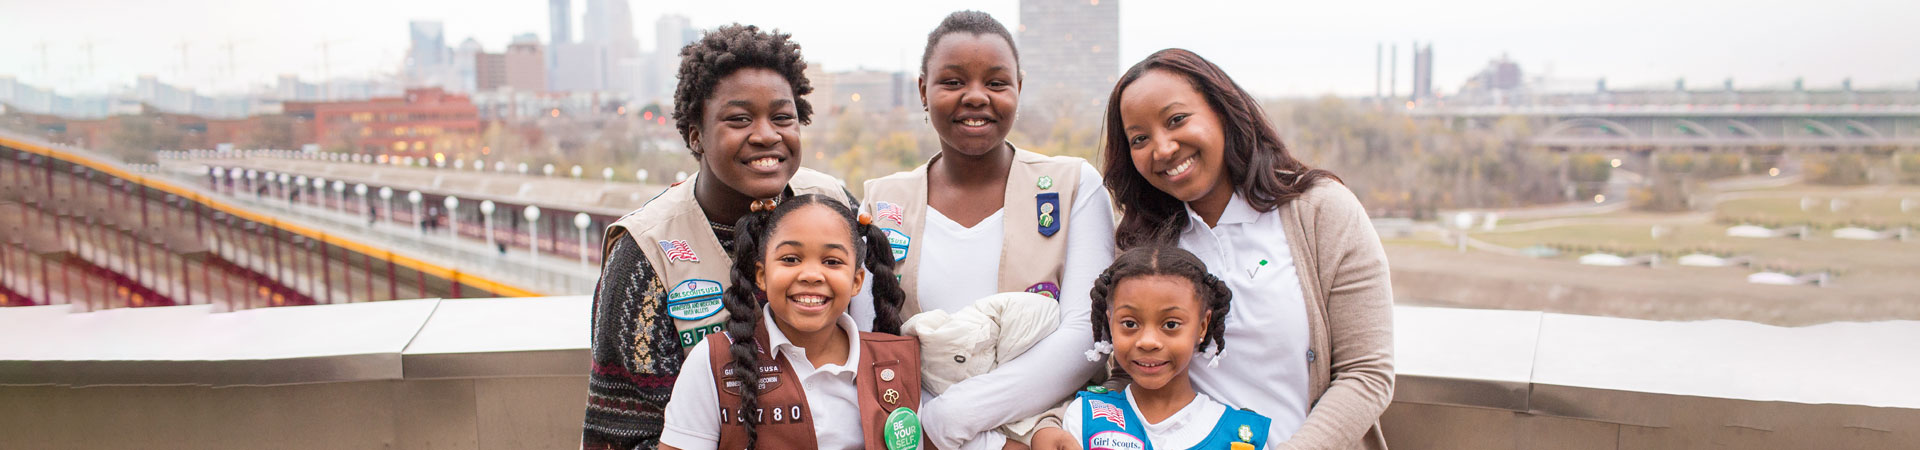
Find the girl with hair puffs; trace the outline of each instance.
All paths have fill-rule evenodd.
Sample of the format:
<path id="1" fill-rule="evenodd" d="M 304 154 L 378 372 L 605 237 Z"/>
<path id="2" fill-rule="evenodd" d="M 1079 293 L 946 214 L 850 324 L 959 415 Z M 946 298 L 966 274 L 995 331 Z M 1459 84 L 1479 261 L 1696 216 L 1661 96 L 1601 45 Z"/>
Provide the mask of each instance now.
<path id="1" fill-rule="evenodd" d="M 1225 349 L 1224 334 L 1233 296 L 1231 290 L 1191 253 L 1169 246 L 1142 246 L 1124 252 L 1096 281 L 1092 290 L 1092 324 L 1096 350 L 1088 352 L 1088 359 L 1097 360 L 1111 352 L 1109 363 L 1128 374 L 1132 383 L 1117 393 L 1099 385 L 1082 392 L 1062 411 L 1062 428 L 1043 428 L 1033 441 L 1036 449 L 1072 448 L 1191 449 L 1262 449 L 1270 420 L 1251 411 L 1237 410 L 1196 391 L 1189 377 L 1189 366 L 1204 359 L 1215 366 Z M 1212 355 L 1195 358 L 1211 348 Z"/>
<path id="2" fill-rule="evenodd" d="M 894 277 L 886 238 L 865 216 L 857 220 L 849 207 L 825 196 L 801 195 L 775 205 L 763 200 L 738 223 L 731 284 L 722 295 L 729 315 L 725 331 L 695 345 L 668 404 L 660 448 L 685 450 L 779 448 L 858 449 L 862 448 L 917 449 L 921 438 L 917 413 L 920 395 L 918 341 L 896 335 L 901 325 L 900 308 L 903 296 Z M 863 332 L 846 310 L 863 281 L 862 264 L 873 275 L 874 332 Z"/>
<path id="3" fill-rule="evenodd" d="M 799 166 L 803 154 L 799 128 L 811 119 L 811 107 L 805 96 L 812 91 L 799 46 L 786 34 L 737 24 L 714 29 L 680 50 L 681 62 L 672 115 L 677 129 L 700 168 L 691 178 L 672 186 L 607 229 L 603 272 L 595 289 L 588 402 L 583 433 L 583 449 L 653 448 L 661 435 L 662 414 L 688 351 L 708 334 L 719 332 L 729 317 L 719 293 L 728 286 L 736 221 L 748 213 L 751 202 L 807 194 L 827 195 L 853 202 L 838 179 Z"/>

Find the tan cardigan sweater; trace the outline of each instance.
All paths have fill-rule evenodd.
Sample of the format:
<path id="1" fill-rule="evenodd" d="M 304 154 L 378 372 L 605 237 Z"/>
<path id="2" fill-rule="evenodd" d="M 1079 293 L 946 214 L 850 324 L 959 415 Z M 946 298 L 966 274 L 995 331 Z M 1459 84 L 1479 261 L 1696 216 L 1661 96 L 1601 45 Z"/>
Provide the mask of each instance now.
<path id="1" fill-rule="evenodd" d="M 1392 326 L 1393 298 L 1386 254 L 1375 229 L 1357 197 L 1340 182 L 1323 179 L 1301 196 L 1279 208 L 1306 302 L 1312 360 L 1309 375 L 1310 409 L 1304 423 L 1286 443 L 1268 442 L 1268 449 L 1387 449 L 1378 420 L 1392 400 L 1394 379 Z M 1068 413 L 1063 406 L 1049 411 L 1038 427 L 1059 427 L 1059 417 Z M 1104 384 L 1112 390 L 1124 387 L 1125 380 L 1115 379 Z M 1024 436 L 1021 442 L 1030 442 L 1031 436 Z"/>
<path id="2" fill-rule="evenodd" d="M 1316 357 L 1309 363 L 1310 410 L 1304 423 L 1288 442 L 1268 447 L 1277 449 L 1386 449 L 1378 420 L 1392 400 L 1394 380 L 1392 340 L 1392 291 L 1386 255 L 1380 240 L 1363 206 L 1351 191 L 1339 183 L 1325 179 L 1280 210 L 1307 304 L 1310 348 Z"/>

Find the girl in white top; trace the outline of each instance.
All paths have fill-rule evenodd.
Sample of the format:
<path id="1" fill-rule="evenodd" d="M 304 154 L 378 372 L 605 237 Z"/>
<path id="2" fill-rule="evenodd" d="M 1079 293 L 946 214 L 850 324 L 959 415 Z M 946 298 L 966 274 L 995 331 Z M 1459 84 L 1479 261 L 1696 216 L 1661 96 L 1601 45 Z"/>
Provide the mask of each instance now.
<path id="1" fill-rule="evenodd" d="M 861 264 L 875 276 L 874 308 L 882 312 L 871 326 L 884 333 L 899 333 L 899 306 L 904 296 L 893 278 L 884 238 L 866 217 L 856 221 L 850 208 L 830 198 L 812 194 L 793 197 L 774 207 L 761 201 L 739 223 L 731 285 L 723 295 L 730 316 L 726 334 L 702 340 L 689 355 L 666 408 L 660 448 L 690 450 L 812 447 L 827 449 L 875 448 L 866 443 L 884 439 L 886 448 L 917 448 L 921 438 L 916 410 L 920 408 L 918 345 L 914 339 L 879 333 L 862 333 L 845 310 L 865 277 Z"/>
<path id="2" fill-rule="evenodd" d="M 1123 211 L 1115 236 L 1120 248 L 1174 244 L 1193 253 L 1234 292 L 1234 307 L 1226 319 L 1224 341 L 1237 349 L 1234 358 L 1192 369 L 1192 381 L 1199 392 L 1272 418 L 1271 440 L 1286 448 L 1322 448 L 1385 447 L 1376 425 L 1391 397 L 1391 290 L 1381 245 L 1362 213 L 1344 215 L 1326 223 L 1357 228 L 1352 231 L 1315 229 L 1316 222 L 1301 217 L 1316 212 L 1314 200 L 1341 204 L 1341 211 L 1363 211 L 1336 176 L 1293 159 L 1253 99 L 1216 66 L 1189 51 L 1172 49 L 1157 52 L 1128 70 L 1115 85 L 1106 117 L 1106 182 Z"/>
<path id="3" fill-rule="evenodd" d="M 1100 359 L 1098 352 L 1111 352 L 1110 364 L 1129 374 L 1132 383 L 1121 392 L 1112 392 L 1101 386 L 1090 387 L 1063 410 L 1061 428 L 1044 428 L 1034 440 L 1034 448 L 1114 448 L 1176 450 L 1189 449 L 1263 449 L 1270 420 L 1250 411 L 1237 410 L 1196 391 L 1189 375 L 1197 353 L 1213 348 L 1207 364 L 1217 363 L 1224 348 L 1225 319 L 1232 308 L 1233 292 L 1190 252 L 1168 246 L 1136 247 L 1122 254 L 1097 280 L 1093 292 L 1093 320 L 1096 351 L 1090 351 L 1087 359 Z"/>
<path id="4" fill-rule="evenodd" d="M 1062 219 L 1044 218 L 1039 226 L 1065 227 L 1065 255 L 1058 283 L 1037 283 L 1029 292 L 1045 292 L 1059 299 L 1062 324 L 1022 356 L 979 376 L 962 380 L 925 404 L 924 417 L 930 442 L 945 449 L 1001 448 L 1008 440 L 994 428 L 1033 416 L 1059 404 L 1099 370 L 1099 366 L 1081 356 L 1089 348 L 1088 293 L 1092 280 L 1113 258 L 1111 207 L 1096 169 L 1080 160 L 1077 183 L 1054 186 L 1050 177 L 1010 179 L 1019 151 L 1006 141 L 1015 120 L 1022 84 L 1018 55 L 1011 33 L 989 15 L 971 10 L 951 13 L 929 36 L 918 87 L 930 122 L 940 139 L 941 152 L 924 167 L 926 208 L 922 236 L 910 236 L 909 251 L 918 252 L 917 283 L 912 294 L 920 310 L 958 311 L 977 300 L 1002 291 L 999 281 L 1003 267 L 1003 245 L 1007 224 L 1032 220 L 1034 205 L 1006 203 L 1007 192 L 1019 184 L 1057 191 L 1063 208 L 1071 198 L 1071 208 Z M 879 200 L 897 204 L 911 200 L 876 197 L 869 181 L 868 206 Z M 879 224 L 888 211 L 871 210 Z M 1040 206 L 1042 215 L 1052 211 Z"/>

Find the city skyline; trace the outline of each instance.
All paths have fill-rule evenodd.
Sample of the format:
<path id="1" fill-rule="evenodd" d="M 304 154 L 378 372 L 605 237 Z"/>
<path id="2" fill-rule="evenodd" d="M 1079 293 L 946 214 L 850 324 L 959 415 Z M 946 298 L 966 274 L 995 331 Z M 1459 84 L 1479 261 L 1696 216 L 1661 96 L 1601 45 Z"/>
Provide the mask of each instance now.
<path id="1" fill-rule="evenodd" d="M 1390 1 L 1379 5 L 1278 5 L 1220 1 L 1169 3 L 1120 1 L 1120 69 L 1163 47 L 1187 47 L 1217 62 L 1255 93 L 1266 96 L 1372 95 L 1376 46 L 1398 47 L 1398 93 L 1410 92 L 1412 41 L 1435 46 L 1433 87 L 1450 95 L 1489 61 L 1507 55 L 1529 73 L 1557 79 L 1605 79 L 1611 89 L 1669 87 L 1682 78 L 1691 86 L 1717 86 L 1732 77 L 1739 88 L 1784 87 L 1801 77 L 1809 88 L 1833 87 L 1850 78 L 1855 89 L 1920 87 L 1920 59 L 1897 56 L 1920 54 L 1920 42 L 1899 20 L 1920 13 L 1920 5 L 1869 1 L 1807 7 L 1796 4 L 1719 1 L 1672 4 L 1635 0 L 1594 7 L 1549 8 L 1530 4 L 1489 0 L 1441 5 Z M 308 80 L 396 75 L 408 51 L 407 25 L 416 20 L 442 22 L 448 45 L 473 37 L 489 52 L 502 52 L 514 35 L 531 32 L 549 41 L 548 2 L 526 1 L 477 6 L 440 0 L 391 5 L 354 0 L 326 4 L 222 5 L 196 0 L 161 5 L 115 0 L 93 0 L 62 4 L 29 3 L 8 6 L 18 25 L 0 30 L 0 75 L 69 95 L 105 94 L 111 86 L 131 86 L 141 74 L 210 94 L 243 93 L 289 73 Z M 812 63 L 834 70 L 915 71 L 926 32 L 946 13 L 960 8 L 986 11 L 1015 29 L 1020 21 L 1018 0 L 983 2 L 843 2 L 830 8 L 751 1 L 729 5 L 683 4 L 666 8 L 638 3 L 631 8 L 633 36 L 642 52 L 654 52 L 656 19 L 665 14 L 684 14 L 698 30 L 736 21 L 794 33 Z M 76 29 L 68 23 L 77 12 L 105 8 L 122 12 L 93 21 L 95 29 Z M 576 41 L 584 25 L 577 17 L 572 24 Z M 574 0 L 573 11 L 584 11 L 587 1 Z"/>

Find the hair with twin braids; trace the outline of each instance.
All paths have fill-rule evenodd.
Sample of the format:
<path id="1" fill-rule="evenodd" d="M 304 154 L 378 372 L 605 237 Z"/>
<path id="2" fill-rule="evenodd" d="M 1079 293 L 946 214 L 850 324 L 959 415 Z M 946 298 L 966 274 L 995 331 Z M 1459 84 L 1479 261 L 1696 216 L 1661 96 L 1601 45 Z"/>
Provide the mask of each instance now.
<path id="1" fill-rule="evenodd" d="M 755 67 L 768 69 L 780 74 L 791 87 L 797 119 L 802 125 L 810 124 L 812 106 L 805 96 L 814 90 L 804 72 L 808 66 L 802 57 L 799 44 L 792 42 L 790 33 L 764 32 L 756 26 L 735 23 L 704 33 L 700 39 L 683 47 L 679 52 L 681 59 L 673 102 L 672 118 L 684 142 L 692 147 L 691 132 L 702 124 L 706 104 L 717 89 L 720 80 L 743 68 Z M 703 157 L 700 152 L 693 152 L 696 159 Z"/>
<path id="2" fill-rule="evenodd" d="M 879 228 L 861 222 L 846 204 L 832 198 L 815 194 L 806 194 L 787 199 L 771 210 L 755 211 L 743 216 L 736 225 L 731 286 L 723 293 L 724 305 L 729 314 L 725 330 L 731 342 L 729 351 L 733 361 L 729 364 L 741 380 L 741 408 L 734 417 L 740 418 L 747 435 L 747 449 L 754 449 L 757 441 L 756 425 L 761 418 L 747 413 L 757 409 L 757 351 L 754 336 L 760 325 L 765 299 L 755 279 L 765 255 L 764 241 L 770 238 L 787 215 L 805 206 L 814 205 L 829 208 L 843 218 L 851 231 L 849 238 L 855 245 L 851 246 L 856 264 L 862 264 L 871 273 L 875 316 L 872 328 L 875 332 L 897 334 L 904 319 L 900 315 L 905 296 L 893 271 L 895 264 L 888 241 Z"/>
<path id="3" fill-rule="evenodd" d="M 1160 275 L 1185 279 L 1193 286 L 1195 297 L 1207 312 L 1206 322 L 1207 330 L 1195 351 L 1205 352 L 1210 344 L 1218 351 L 1224 351 L 1224 320 L 1231 307 L 1232 292 L 1223 281 L 1207 272 L 1205 264 L 1190 252 L 1176 247 L 1160 245 L 1137 246 L 1124 252 L 1096 279 L 1091 293 L 1092 301 L 1091 305 L 1093 336 L 1095 342 L 1112 342 L 1109 320 L 1113 292 L 1122 281 L 1140 277 Z"/>

